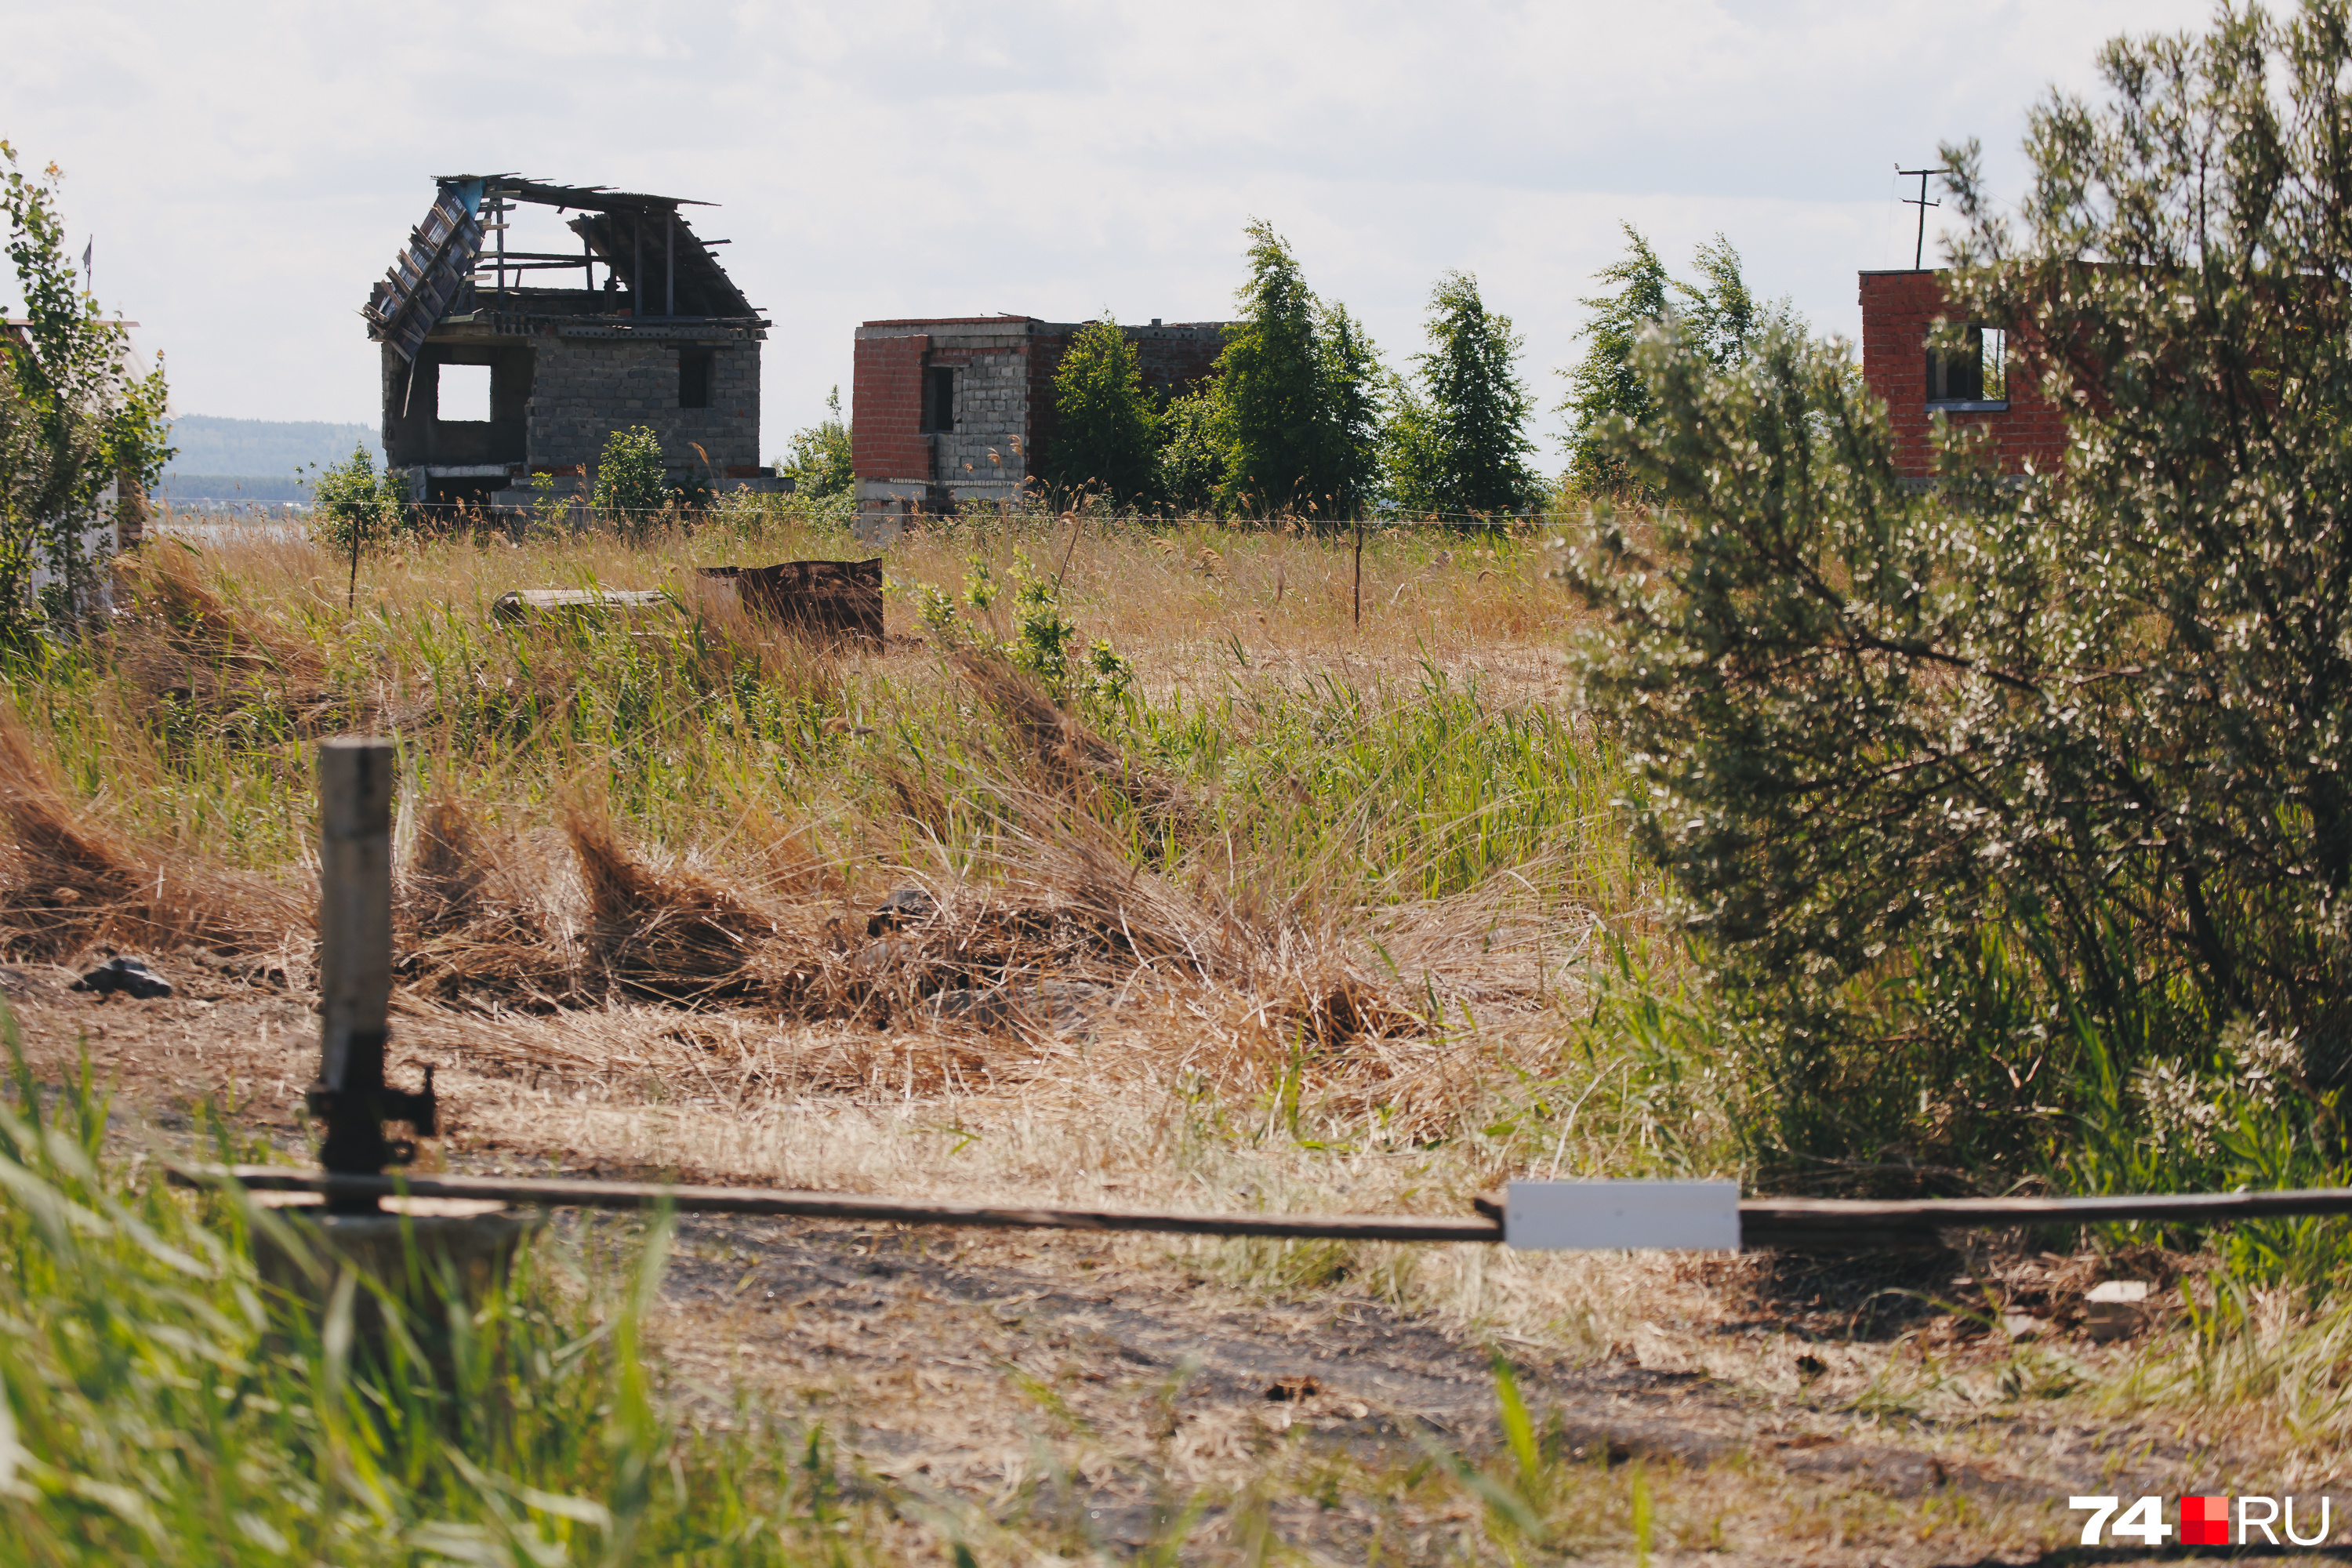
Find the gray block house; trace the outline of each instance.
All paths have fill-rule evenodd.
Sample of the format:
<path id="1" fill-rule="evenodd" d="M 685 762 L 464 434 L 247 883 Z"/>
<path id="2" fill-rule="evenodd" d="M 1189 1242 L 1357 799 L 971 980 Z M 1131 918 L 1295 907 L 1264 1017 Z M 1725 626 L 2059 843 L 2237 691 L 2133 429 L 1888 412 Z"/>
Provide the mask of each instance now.
<path id="1" fill-rule="evenodd" d="M 672 480 L 699 479 L 717 490 L 780 488 L 759 457 L 761 348 L 770 323 L 745 300 L 681 210 L 709 204 L 496 174 L 439 176 L 434 203 L 362 309 L 370 337 L 382 347 L 383 453 L 419 504 L 503 508 L 529 504 L 534 475 L 552 476 L 562 495 L 584 493 L 608 436 L 641 425 L 656 432 Z M 515 215 L 524 206 L 553 208 L 579 248 L 530 251 L 508 244 Z M 487 418 L 454 405 L 444 418 L 444 384 L 488 374 Z"/>

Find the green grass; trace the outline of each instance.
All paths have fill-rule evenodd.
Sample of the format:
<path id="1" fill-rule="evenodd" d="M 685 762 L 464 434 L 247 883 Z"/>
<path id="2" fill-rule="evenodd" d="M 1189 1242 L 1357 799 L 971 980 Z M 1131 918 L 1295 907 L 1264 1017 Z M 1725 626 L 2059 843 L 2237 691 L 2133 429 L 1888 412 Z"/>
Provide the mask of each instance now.
<path id="1" fill-rule="evenodd" d="M 14 1106 L 0 1112 L 0 1379 L 7 1395 L 0 1409 L 0 1561 L 30 1563 L 783 1563 L 869 1555 L 898 1530 L 885 1501 L 845 1494 L 823 1434 L 765 1429 L 704 1435 L 682 1428 L 642 1356 L 642 1317 L 665 1255 L 658 1227 L 625 1267 L 596 1247 L 565 1263 L 542 1247 L 469 1309 L 430 1321 L 385 1299 L 383 1341 L 354 1332 L 356 1292 L 374 1287 L 348 1273 L 320 1275 L 325 1310 L 267 1285 L 252 1259 L 257 1237 L 310 1257 L 282 1218 L 233 1195 L 197 1196 L 167 1187 L 152 1163 L 110 1159 L 103 1147 L 109 1105 L 86 1079 L 43 1101 L 19 1057 Z"/>

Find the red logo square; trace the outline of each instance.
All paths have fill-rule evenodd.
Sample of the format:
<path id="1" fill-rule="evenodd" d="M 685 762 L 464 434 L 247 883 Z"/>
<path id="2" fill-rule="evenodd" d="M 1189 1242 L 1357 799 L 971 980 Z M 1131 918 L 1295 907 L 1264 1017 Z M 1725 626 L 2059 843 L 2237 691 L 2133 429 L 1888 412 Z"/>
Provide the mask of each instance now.
<path id="1" fill-rule="evenodd" d="M 2184 1496 L 2180 1498 L 2179 1542 L 2182 1544 L 2229 1545 L 2228 1498 L 2224 1496 Z"/>

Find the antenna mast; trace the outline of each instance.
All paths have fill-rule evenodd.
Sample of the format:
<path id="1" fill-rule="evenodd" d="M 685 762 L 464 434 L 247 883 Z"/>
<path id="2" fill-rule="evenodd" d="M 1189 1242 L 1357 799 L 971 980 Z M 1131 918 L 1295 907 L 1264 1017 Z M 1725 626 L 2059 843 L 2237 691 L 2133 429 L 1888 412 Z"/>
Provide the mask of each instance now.
<path id="1" fill-rule="evenodd" d="M 1931 202 L 1927 199 L 1928 177 L 1948 174 L 1952 171 L 1940 168 L 1908 170 L 1902 169 L 1898 163 L 1897 173 L 1900 177 L 1918 177 L 1920 181 L 1920 196 L 1916 198 L 1903 198 L 1904 205 L 1913 205 L 1919 207 L 1918 233 L 1915 249 L 1915 270 L 1923 269 L 1924 255 L 1924 227 L 1927 208 L 1940 205 L 1940 201 Z"/>

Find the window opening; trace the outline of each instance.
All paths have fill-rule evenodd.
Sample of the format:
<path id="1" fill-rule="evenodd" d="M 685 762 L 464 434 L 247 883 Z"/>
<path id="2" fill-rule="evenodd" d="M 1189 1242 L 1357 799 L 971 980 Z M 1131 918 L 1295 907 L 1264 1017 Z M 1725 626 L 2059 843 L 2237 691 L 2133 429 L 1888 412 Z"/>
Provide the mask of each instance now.
<path id="1" fill-rule="evenodd" d="M 954 426 L 954 371 L 952 367 L 932 367 L 926 370 L 923 433 L 950 432 Z"/>
<path id="2" fill-rule="evenodd" d="M 681 347 L 678 352 L 678 406 L 683 409 L 704 409 L 709 407 L 715 351 L 706 348 Z"/>
<path id="3" fill-rule="evenodd" d="M 2006 333 L 2003 329 L 1972 325 L 1967 331 L 1967 346 L 1961 353 L 1948 354 L 1929 351 L 1927 356 L 1927 400 L 1930 405 L 1949 404 L 2006 403 L 2008 397 Z"/>
<path id="4" fill-rule="evenodd" d="M 436 372 L 436 417 L 443 422 L 488 423 L 491 418 L 491 367 L 486 364 L 441 363 Z"/>

